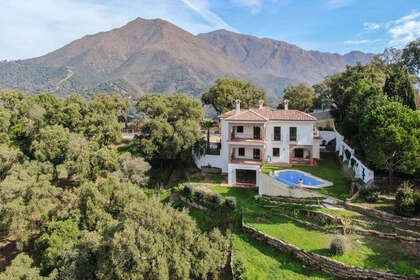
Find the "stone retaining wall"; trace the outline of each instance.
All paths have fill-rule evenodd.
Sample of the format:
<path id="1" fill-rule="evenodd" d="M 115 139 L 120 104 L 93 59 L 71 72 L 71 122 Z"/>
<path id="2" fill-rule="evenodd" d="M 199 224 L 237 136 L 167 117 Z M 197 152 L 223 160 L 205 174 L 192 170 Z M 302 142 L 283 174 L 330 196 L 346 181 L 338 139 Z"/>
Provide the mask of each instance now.
<path id="1" fill-rule="evenodd" d="M 395 215 L 386 212 L 371 208 L 346 202 L 344 205 L 345 208 L 351 210 L 358 212 L 365 215 L 369 216 L 389 222 L 396 224 L 404 224 L 409 226 L 420 227 L 420 219 L 416 218 L 408 218 Z"/>
<path id="2" fill-rule="evenodd" d="M 314 211 L 303 209 L 297 209 L 282 207 L 282 209 L 304 213 L 308 213 L 312 217 L 319 221 L 327 220 L 329 224 L 334 224 L 338 226 L 336 230 L 331 229 L 327 229 L 321 226 L 305 221 L 299 219 L 285 214 L 279 213 L 273 213 L 273 214 L 285 217 L 291 219 L 295 221 L 311 228 L 328 232 L 335 232 L 339 233 L 344 234 L 344 231 L 349 232 L 348 229 L 344 229 L 342 219 L 333 216 L 322 212 Z M 395 233 L 386 233 L 374 230 L 370 230 L 356 227 L 357 228 L 348 228 L 353 232 L 360 235 L 367 236 L 372 236 L 385 239 L 396 240 L 409 247 L 412 247 L 415 252 L 414 256 L 420 256 L 420 238 L 411 237 L 407 236 L 402 236 Z M 264 207 L 267 208 L 267 206 Z"/>
<path id="3" fill-rule="evenodd" d="M 278 206 L 274 206 L 264 205 L 261 207 L 268 208 L 278 208 L 283 209 L 287 211 L 294 211 L 300 213 L 302 213 L 302 215 L 306 215 L 320 222 L 327 221 L 327 223 L 332 224 L 342 225 L 344 224 L 342 219 L 323 212 L 310 210 L 302 209 L 297 209 L 286 207 Z"/>
<path id="4" fill-rule="evenodd" d="M 272 196 L 262 195 L 262 198 L 269 201 L 280 202 L 289 203 L 300 204 L 313 205 L 315 204 L 316 205 L 321 202 L 322 202 L 322 200 L 312 199 L 305 199 L 291 198 L 279 196 Z"/>
<path id="5" fill-rule="evenodd" d="M 242 227 L 243 231 L 254 238 L 262 241 L 280 250 L 281 251 L 289 253 L 301 262 L 315 270 L 321 271 L 341 278 L 350 279 L 378 279 L 389 280 L 393 279 L 397 280 L 404 279 L 417 279 L 401 275 L 365 269 L 361 267 L 351 266 L 314 253 L 308 252 L 298 247 L 268 235 L 250 226 L 243 224 Z"/>

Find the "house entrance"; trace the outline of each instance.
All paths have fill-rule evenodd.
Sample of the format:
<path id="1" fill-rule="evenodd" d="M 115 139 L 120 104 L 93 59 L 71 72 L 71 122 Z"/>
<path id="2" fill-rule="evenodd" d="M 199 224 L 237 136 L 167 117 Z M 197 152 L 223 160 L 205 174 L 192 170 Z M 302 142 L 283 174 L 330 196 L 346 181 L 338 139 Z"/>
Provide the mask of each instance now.
<path id="1" fill-rule="evenodd" d="M 257 185 L 256 184 L 256 170 L 250 170 L 240 169 L 236 169 L 236 183 L 249 184 Z"/>

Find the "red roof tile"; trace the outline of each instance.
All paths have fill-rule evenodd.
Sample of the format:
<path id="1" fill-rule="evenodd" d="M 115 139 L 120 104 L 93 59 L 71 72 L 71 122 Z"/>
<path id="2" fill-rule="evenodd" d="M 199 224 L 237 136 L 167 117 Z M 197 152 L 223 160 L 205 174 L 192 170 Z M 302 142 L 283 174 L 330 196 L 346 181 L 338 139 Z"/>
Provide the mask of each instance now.
<path id="1" fill-rule="evenodd" d="M 238 115 L 235 115 L 235 110 L 232 110 L 223 114 L 218 117 L 225 118 L 228 120 L 254 121 L 278 120 L 291 121 L 316 121 L 317 119 L 309 114 L 298 110 L 282 110 L 274 109 L 267 107 L 252 109 L 246 109 L 242 110 Z"/>

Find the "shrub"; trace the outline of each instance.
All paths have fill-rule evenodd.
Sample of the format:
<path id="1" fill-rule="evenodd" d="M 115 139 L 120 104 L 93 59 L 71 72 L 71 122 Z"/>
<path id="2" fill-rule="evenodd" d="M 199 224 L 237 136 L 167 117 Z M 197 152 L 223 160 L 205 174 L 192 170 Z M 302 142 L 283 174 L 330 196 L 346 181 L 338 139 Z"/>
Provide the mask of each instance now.
<path id="1" fill-rule="evenodd" d="M 419 194 L 415 192 L 415 190 L 411 187 L 413 187 L 410 183 L 406 182 L 404 182 L 398 189 L 397 191 L 395 203 L 395 212 L 399 215 L 407 217 L 413 217 L 419 209 Z"/>
<path id="2" fill-rule="evenodd" d="M 221 195 L 216 193 L 216 194 L 211 195 L 210 198 L 210 202 L 214 204 L 215 205 L 219 205 L 223 199 Z"/>
<path id="3" fill-rule="evenodd" d="M 191 197 L 192 193 L 193 195 L 194 188 L 190 185 L 185 185 L 182 192 L 186 197 Z"/>
<path id="4" fill-rule="evenodd" d="M 234 267 L 234 272 L 233 279 L 236 280 L 246 280 L 247 278 L 245 274 L 246 274 L 246 268 L 244 264 L 239 260 L 235 260 Z"/>
<path id="5" fill-rule="evenodd" d="M 201 190 L 196 190 L 194 193 L 194 198 L 198 201 L 204 200 L 203 199 L 205 196 L 205 192 Z"/>
<path id="6" fill-rule="evenodd" d="M 373 203 L 378 201 L 380 193 L 379 191 L 379 187 L 376 186 L 376 185 L 372 185 L 368 188 L 364 187 L 360 190 L 360 197 L 364 199 L 366 202 Z"/>
<path id="7" fill-rule="evenodd" d="M 342 255 L 345 254 L 346 250 L 346 244 L 344 239 L 340 237 L 336 237 L 331 241 L 330 248 L 330 254 L 334 256 L 338 255 Z"/>
<path id="8" fill-rule="evenodd" d="M 236 208 L 237 202 L 235 197 L 231 197 L 233 198 L 226 198 L 226 203 L 227 207 L 228 207 L 233 210 Z"/>
<path id="9" fill-rule="evenodd" d="M 371 203 L 377 202 L 378 201 L 380 192 L 372 192 L 366 196 L 365 197 L 365 201 Z"/>

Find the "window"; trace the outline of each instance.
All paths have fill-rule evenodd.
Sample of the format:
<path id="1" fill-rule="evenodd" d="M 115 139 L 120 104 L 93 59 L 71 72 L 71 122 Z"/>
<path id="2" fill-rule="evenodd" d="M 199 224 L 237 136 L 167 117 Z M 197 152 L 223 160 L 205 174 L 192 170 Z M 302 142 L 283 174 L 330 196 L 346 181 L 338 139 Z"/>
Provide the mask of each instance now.
<path id="1" fill-rule="evenodd" d="M 254 127 L 253 131 L 254 133 L 253 135 L 254 139 L 259 139 L 260 141 L 261 137 L 260 127 Z"/>
<path id="2" fill-rule="evenodd" d="M 294 150 L 295 158 L 303 158 L 304 156 L 304 149 L 300 148 L 298 148 Z"/>
<path id="3" fill-rule="evenodd" d="M 253 156 L 254 160 L 260 160 L 260 149 L 254 149 L 253 152 Z"/>
<path id="4" fill-rule="evenodd" d="M 273 157 L 279 157 L 280 155 L 280 149 L 278 148 L 273 148 Z"/>
<path id="5" fill-rule="evenodd" d="M 243 133 L 244 129 L 244 127 L 242 126 L 237 126 L 236 128 L 236 132 L 239 133 Z"/>
<path id="6" fill-rule="evenodd" d="M 245 156 L 245 148 L 239 148 L 238 151 L 238 155 L 241 156 Z"/>
<path id="7" fill-rule="evenodd" d="M 280 141 L 281 139 L 281 127 L 274 127 L 274 140 L 276 141 Z"/>
<path id="8" fill-rule="evenodd" d="M 290 141 L 296 141 L 297 139 L 297 127 L 290 127 Z"/>

